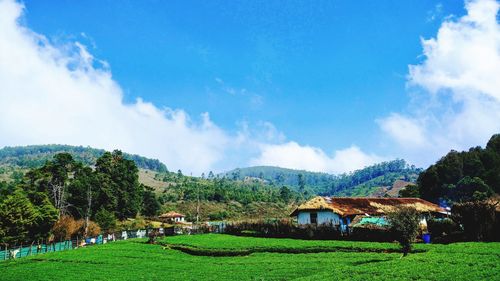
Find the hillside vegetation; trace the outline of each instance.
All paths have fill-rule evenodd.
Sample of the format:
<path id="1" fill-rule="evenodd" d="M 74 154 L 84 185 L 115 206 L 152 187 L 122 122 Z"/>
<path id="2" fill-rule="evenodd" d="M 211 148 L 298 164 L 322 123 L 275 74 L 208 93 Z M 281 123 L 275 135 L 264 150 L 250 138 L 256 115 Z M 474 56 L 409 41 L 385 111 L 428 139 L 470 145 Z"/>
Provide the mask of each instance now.
<path id="1" fill-rule="evenodd" d="M 288 169 L 268 166 L 261 166 L 245 168 L 237 168 L 222 175 L 234 180 L 238 180 L 259 179 L 269 184 L 279 186 L 284 185 L 288 186 L 297 191 L 305 191 L 314 194 L 338 196 L 368 196 L 374 194 L 382 187 L 391 187 L 395 181 L 400 179 L 410 182 L 415 182 L 419 174 L 423 170 L 408 164 L 403 160 L 400 159 L 381 163 L 348 173 L 337 175 L 299 170 Z"/>
<path id="2" fill-rule="evenodd" d="M 417 193 L 423 198 L 434 202 L 445 201 L 452 203 L 464 201 L 479 200 L 485 199 L 495 194 L 500 194 L 500 134 L 496 134 L 491 137 L 485 148 L 477 147 L 471 148 L 467 151 L 458 152 L 453 150 L 419 175 Z"/>
<path id="3" fill-rule="evenodd" d="M 51 144 L 53 145 L 37 145 L 10 147 L 5 147 L 0 150 L 0 166 L 15 166 L 21 168 L 33 168 L 40 167 L 47 161 L 52 160 L 55 155 L 59 153 L 69 153 L 76 161 L 81 162 L 86 165 L 93 165 L 99 157 L 103 155 L 106 151 L 102 149 L 98 149 L 89 147 Z M 137 155 L 125 153 L 123 153 L 124 159 L 133 160 L 139 168 L 152 170 L 158 172 L 166 172 L 167 170 L 166 166 L 157 159 L 151 159 Z"/>

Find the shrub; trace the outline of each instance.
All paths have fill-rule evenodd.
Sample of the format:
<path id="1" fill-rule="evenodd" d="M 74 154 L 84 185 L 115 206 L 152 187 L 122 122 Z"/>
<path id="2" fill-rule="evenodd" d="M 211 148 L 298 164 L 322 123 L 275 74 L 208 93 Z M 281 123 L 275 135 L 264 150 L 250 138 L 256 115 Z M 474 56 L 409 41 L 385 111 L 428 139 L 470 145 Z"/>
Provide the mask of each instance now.
<path id="1" fill-rule="evenodd" d="M 101 227 L 100 229 L 99 225 L 92 221 L 89 221 L 89 223 L 87 233 L 88 236 L 96 236 L 100 234 L 101 232 Z"/>
<path id="2" fill-rule="evenodd" d="M 221 212 L 212 213 L 208 215 L 209 219 L 212 221 L 219 221 L 224 220 L 227 216 L 228 218 L 228 212 L 226 211 L 219 211 Z"/>
<path id="3" fill-rule="evenodd" d="M 149 238 L 147 243 L 152 244 L 156 244 L 156 242 L 157 238 L 160 234 L 158 230 L 154 229 L 155 230 L 150 231 L 148 235 L 148 239 Z"/>
<path id="4" fill-rule="evenodd" d="M 147 228 L 148 224 L 144 218 L 138 217 L 133 219 L 128 219 L 125 221 L 119 222 L 117 228 L 123 230 L 130 230 L 143 229 Z"/>
<path id="5" fill-rule="evenodd" d="M 402 250 L 403 256 L 405 256 L 410 252 L 412 244 L 411 243 L 415 240 L 417 236 L 419 231 L 420 221 L 420 214 L 415 208 L 406 206 L 398 206 L 394 211 L 389 213 L 388 217 L 391 229 L 401 246 Z"/>
<path id="6" fill-rule="evenodd" d="M 429 232 L 434 236 L 432 237 L 440 237 L 446 235 L 448 235 L 458 230 L 459 230 L 458 225 L 452 220 L 448 218 L 440 219 L 432 218 L 427 221 L 427 224 Z"/>
<path id="7" fill-rule="evenodd" d="M 101 229 L 107 233 L 113 232 L 116 228 L 116 219 L 114 213 L 106 210 L 105 209 L 101 209 L 96 213 L 95 218 L 95 220 Z"/>
<path id="8" fill-rule="evenodd" d="M 337 225 L 326 224 L 315 226 L 317 225 L 309 225 L 299 226 L 288 220 L 278 220 L 274 221 L 266 221 L 244 222 L 229 224 L 226 226 L 224 231 L 229 234 L 237 235 L 254 236 L 262 237 L 285 238 L 314 239 L 337 239 L 341 237 L 340 230 Z"/>
<path id="9" fill-rule="evenodd" d="M 76 234 L 80 237 L 92 237 L 101 234 L 101 228 L 95 222 L 91 221 L 88 222 L 87 231 L 85 234 L 85 219 L 81 219 L 77 221 L 78 228 Z"/>
<path id="10" fill-rule="evenodd" d="M 496 209 L 496 204 L 493 204 L 486 201 L 476 201 L 474 202 L 467 202 L 454 204 L 452 208 L 452 216 L 453 220 L 462 225 L 465 233 L 468 239 L 476 241 L 485 241 L 499 239 L 500 233 L 498 233 L 498 227 L 494 227 L 496 223 L 498 226 L 498 221 Z"/>
<path id="11" fill-rule="evenodd" d="M 52 232 L 56 240 L 66 240 L 70 239 L 75 235 L 76 235 L 80 226 L 79 224 L 73 217 L 69 216 L 61 216 L 56 222 L 52 228 Z"/>

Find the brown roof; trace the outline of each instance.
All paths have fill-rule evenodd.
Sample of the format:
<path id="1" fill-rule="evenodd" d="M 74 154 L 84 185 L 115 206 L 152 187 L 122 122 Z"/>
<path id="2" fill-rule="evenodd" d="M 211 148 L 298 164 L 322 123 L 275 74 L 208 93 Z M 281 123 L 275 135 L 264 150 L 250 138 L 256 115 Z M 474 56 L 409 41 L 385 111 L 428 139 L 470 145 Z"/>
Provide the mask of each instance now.
<path id="1" fill-rule="evenodd" d="M 173 211 L 171 211 L 166 213 L 165 213 L 159 216 L 159 218 L 170 218 L 181 217 L 185 217 L 184 215 Z"/>
<path id="2" fill-rule="evenodd" d="M 299 211 L 326 210 L 330 210 L 342 216 L 356 215 L 361 214 L 367 214 L 371 215 L 382 214 L 389 212 L 397 206 L 410 206 L 415 208 L 421 212 L 445 212 L 447 211 L 437 205 L 419 198 L 367 198 L 361 197 L 357 198 L 353 197 L 325 197 L 317 196 L 299 206 L 290 216 L 296 216 Z"/>

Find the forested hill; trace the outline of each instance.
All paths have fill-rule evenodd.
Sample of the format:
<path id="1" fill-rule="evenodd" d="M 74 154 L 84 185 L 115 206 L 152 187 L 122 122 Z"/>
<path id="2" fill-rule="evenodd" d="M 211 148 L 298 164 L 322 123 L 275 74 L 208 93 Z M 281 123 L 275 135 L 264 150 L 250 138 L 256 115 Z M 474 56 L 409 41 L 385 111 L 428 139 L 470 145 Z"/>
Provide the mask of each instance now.
<path id="1" fill-rule="evenodd" d="M 417 195 L 427 200 L 435 202 L 455 202 L 481 200 L 500 193 L 500 134 L 496 134 L 491 137 L 485 148 L 477 147 L 473 147 L 466 151 L 459 152 L 453 150 L 443 157 L 420 174 L 418 181 L 418 186 Z"/>
<path id="2" fill-rule="evenodd" d="M 405 160 L 399 159 L 373 165 L 353 172 L 337 175 L 299 170 L 287 169 L 278 167 L 266 166 L 260 166 L 235 169 L 222 174 L 229 178 L 241 180 L 250 179 L 259 179 L 274 185 L 284 185 L 289 186 L 298 191 L 304 190 L 316 194 L 340 196 L 366 196 L 375 193 L 379 188 L 392 186 L 395 181 L 399 179 L 411 182 L 415 182 L 422 169 L 407 164 Z"/>
<path id="3" fill-rule="evenodd" d="M 87 165 L 94 165 L 97 158 L 98 158 L 104 154 L 105 150 L 88 147 L 79 146 L 61 145 L 52 144 L 50 145 L 37 145 L 10 147 L 5 147 L 0 150 L 0 165 L 17 166 L 23 168 L 33 168 L 42 166 L 47 160 L 52 160 L 53 156 L 59 153 L 70 153 L 74 158 L 74 159 Z M 124 157 L 129 160 L 133 160 L 139 168 L 146 169 L 158 172 L 166 172 L 167 170 L 166 166 L 160 161 L 155 159 L 151 159 L 137 155 L 123 153 Z"/>

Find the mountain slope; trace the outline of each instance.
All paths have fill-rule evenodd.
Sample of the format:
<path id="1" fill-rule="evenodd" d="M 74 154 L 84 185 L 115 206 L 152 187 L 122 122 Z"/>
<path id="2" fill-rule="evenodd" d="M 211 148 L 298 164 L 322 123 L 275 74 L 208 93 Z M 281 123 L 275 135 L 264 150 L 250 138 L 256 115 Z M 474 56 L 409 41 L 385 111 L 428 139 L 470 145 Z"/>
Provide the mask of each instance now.
<path id="1" fill-rule="evenodd" d="M 382 186 L 390 190 L 393 184 L 397 180 L 404 180 L 410 182 L 415 182 L 421 170 L 421 169 L 409 165 L 403 160 L 400 159 L 391 161 L 379 163 L 353 172 L 337 175 L 299 170 L 287 169 L 278 167 L 266 166 L 260 166 L 245 168 L 238 168 L 225 173 L 222 175 L 232 179 L 242 180 L 254 178 L 259 179 L 278 186 L 284 185 L 289 186 L 296 190 L 303 188 L 317 194 L 339 196 L 368 196 L 376 193 Z"/>
<path id="2" fill-rule="evenodd" d="M 16 166 L 20 168 L 32 168 L 42 166 L 47 160 L 51 160 L 54 155 L 65 152 L 71 154 L 76 160 L 88 165 L 94 165 L 96 159 L 102 155 L 106 150 L 80 146 L 60 145 L 52 144 L 50 145 L 37 145 L 10 147 L 5 147 L 0 150 L 0 166 Z M 166 166 L 158 160 L 148 158 L 133 154 L 123 153 L 126 159 L 133 160 L 139 168 L 146 169 L 158 172 L 166 172 L 167 170 Z"/>

